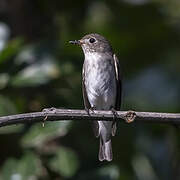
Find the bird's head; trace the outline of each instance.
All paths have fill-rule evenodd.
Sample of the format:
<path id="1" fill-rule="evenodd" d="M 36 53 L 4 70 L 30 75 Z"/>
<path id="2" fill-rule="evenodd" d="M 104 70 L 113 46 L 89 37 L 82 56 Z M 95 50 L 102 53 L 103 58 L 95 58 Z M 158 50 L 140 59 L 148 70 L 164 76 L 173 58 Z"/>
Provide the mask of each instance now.
<path id="1" fill-rule="evenodd" d="M 85 35 L 82 39 L 79 40 L 69 41 L 69 43 L 74 44 L 80 45 L 82 47 L 84 54 L 87 53 L 94 53 L 92 52 L 101 53 L 112 52 L 112 49 L 110 43 L 102 36 L 98 34 L 87 34 L 89 35 Z"/>

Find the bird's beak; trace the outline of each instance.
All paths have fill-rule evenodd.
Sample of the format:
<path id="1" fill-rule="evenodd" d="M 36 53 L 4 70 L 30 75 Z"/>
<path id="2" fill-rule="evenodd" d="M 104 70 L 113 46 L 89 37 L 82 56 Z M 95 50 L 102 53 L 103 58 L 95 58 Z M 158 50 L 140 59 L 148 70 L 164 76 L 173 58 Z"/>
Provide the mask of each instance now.
<path id="1" fill-rule="evenodd" d="M 69 41 L 70 44 L 75 44 L 79 45 L 83 44 L 82 40 L 75 40 L 73 41 Z"/>

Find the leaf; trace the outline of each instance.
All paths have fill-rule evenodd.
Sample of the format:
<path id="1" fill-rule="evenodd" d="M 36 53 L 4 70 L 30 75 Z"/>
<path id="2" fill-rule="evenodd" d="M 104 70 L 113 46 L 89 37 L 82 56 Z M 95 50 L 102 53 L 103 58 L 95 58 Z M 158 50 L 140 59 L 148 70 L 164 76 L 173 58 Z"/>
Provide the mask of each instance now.
<path id="1" fill-rule="evenodd" d="M 105 166 L 101 166 L 100 168 L 96 168 L 96 169 L 91 171 L 87 171 L 79 175 L 78 179 L 81 180 L 85 180 L 83 179 L 89 180 L 94 179 L 103 180 L 105 179 L 110 180 L 127 179 L 128 179 L 126 175 L 123 175 L 123 172 L 119 173 L 120 171 L 118 166 L 114 165 L 109 165 Z"/>
<path id="2" fill-rule="evenodd" d="M 13 114 L 17 113 L 16 108 L 13 102 L 8 98 L 4 96 L 0 95 L 0 115 L 4 115 Z"/>
<path id="3" fill-rule="evenodd" d="M 0 73 L 0 89 L 4 89 L 2 88 L 6 87 L 7 84 L 9 80 L 9 76 L 8 73 Z"/>
<path id="4" fill-rule="evenodd" d="M 120 176 L 118 167 L 114 165 L 109 165 L 111 166 L 101 167 L 103 168 L 99 169 L 98 174 L 102 176 L 103 177 L 110 177 L 108 178 L 114 180 L 119 178 L 119 176 Z"/>
<path id="5" fill-rule="evenodd" d="M 40 173 L 41 169 L 42 171 L 40 162 L 38 162 L 38 157 L 37 159 L 36 155 L 31 152 L 26 152 L 24 156 L 23 155 L 21 159 L 10 158 L 6 161 L 3 167 L 1 172 L 0 179 L 5 180 L 16 180 L 14 179 L 21 180 L 31 180 L 31 179 L 35 180 L 37 179 L 36 176 Z"/>
<path id="6" fill-rule="evenodd" d="M 3 134 L 7 134 L 19 132 L 24 128 L 24 125 L 12 125 L 14 126 L 10 125 L 12 126 L 7 126 L 1 127 L 0 131 L 0 135 Z"/>
<path id="7" fill-rule="evenodd" d="M 59 73 L 59 71 L 55 62 L 48 60 L 44 60 L 44 61 L 40 63 L 36 63 L 31 65 L 19 72 L 16 76 L 11 79 L 11 84 L 14 86 L 20 87 L 33 86 L 39 85 L 43 84 L 47 82 L 51 79 L 58 77 Z"/>
<path id="8" fill-rule="evenodd" d="M 16 108 L 13 102 L 8 98 L 4 96 L 0 95 L 0 116 L 14 114 L 18 113 L 17 112 Z M 18 132 L 25 126 L 21 125 L 15 126 L 16 125 L 12 126 L 1 127 L 0 134 L 5 134 Z"/>
<path id="9" fill-rule="evenodd" d="M 23 39 L 21 38 L 16 38 L 12 40 L 11 40 L 7 45 L 0 53 L 0 63 L 1 63 L 10 58 L 18 52 L 22 46 L 23 42 Z"/>
<path id="10" fill-rule="evenodd" d="M 72 177 L 77 171 L 79 167 L 79 162 L 76 154 L 70 149 L 63 147 L 59 147 L 56 154 L 49 162 L 50 168 L 60 173 L 62 176 L 67 177 Z"/>
<path id="11" fill-rule="evenodd" d="M 23 146 L 28 146 L 32 147 L 36 146 L 38 147 L 40 146 L 47 141 L 53 138 L 53 137 L 60 136 L 64 136 L 68 131 L 70 127 L 71 123 L 70 121 L 66 122 L 57 122 L 45 123 L 45 127 L 42 126 L 42 124 L 36 124 L 33 126 L 32 127 L 28 133 L 23 136 L 22 141 Z"/>

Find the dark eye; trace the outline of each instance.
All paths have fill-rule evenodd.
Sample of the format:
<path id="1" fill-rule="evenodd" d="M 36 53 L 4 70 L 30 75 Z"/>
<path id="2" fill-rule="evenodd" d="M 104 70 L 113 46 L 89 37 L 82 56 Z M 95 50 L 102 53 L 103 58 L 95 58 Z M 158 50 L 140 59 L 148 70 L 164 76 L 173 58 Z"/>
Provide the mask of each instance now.
<path id="1" fill-rule="evenodd" d="M 90 38 L 89 41 L 90 43 L 94 43 L 96 40 L 94 38 Z"/>

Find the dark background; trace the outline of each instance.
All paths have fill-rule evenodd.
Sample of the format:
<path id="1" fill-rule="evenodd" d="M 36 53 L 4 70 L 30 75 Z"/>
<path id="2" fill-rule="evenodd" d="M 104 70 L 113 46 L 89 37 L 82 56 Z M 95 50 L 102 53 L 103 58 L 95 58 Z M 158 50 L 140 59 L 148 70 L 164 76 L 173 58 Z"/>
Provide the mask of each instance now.
<path id="1" fill-rule="evenodd" d="M 162 112 L 180 112 L 180 4 L 180 0 L 113 0 L 109 1 L 81 0 L 72 1 L 48 0 L 0 0 L 0 116 L 35 111 L 40 111 L 44 108 L 50 107 L 73 108 L 79 109 L 83 108 L 81 88 L 81 71 L 84 57 L 81 48 L 68 44 L 69 40 L 79 39 L 86 34 L 96 32 L 106 37 L 111 43 L 120 61 L 123 73 L 123 101 L 122 110 L 128 110 Z M 89 122 L 76 122 L 66 121 L 62 122 L 46 122 L 44 129 L 41 123 L 4 127 L 0 128 L 0 180 L 59 180 L 63 179 L 74 180 L 90 180 L 94 179 L 103 180 L 180 180 L 180 130 L 171 125 L 134 123 L 130 124 L 120 123 L 117 134 L 113 139 L 113 148 L 114 158 L 112 162 L 98 162 L 98 155 L 99 141 L 94 137 Z"/>

